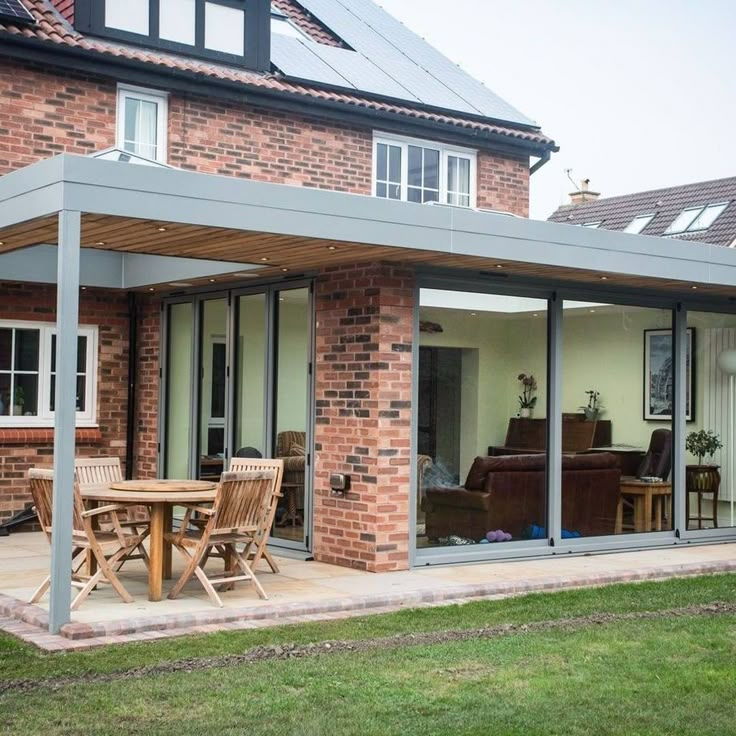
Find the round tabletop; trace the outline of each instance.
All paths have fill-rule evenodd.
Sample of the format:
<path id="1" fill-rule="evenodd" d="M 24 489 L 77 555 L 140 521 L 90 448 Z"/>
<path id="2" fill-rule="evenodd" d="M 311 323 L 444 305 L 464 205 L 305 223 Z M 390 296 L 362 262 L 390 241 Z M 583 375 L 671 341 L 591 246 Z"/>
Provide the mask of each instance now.
<path id="1" fill-rule="evenodd" d="M 114 482 L 109 485 L 111 489 L 119 491 L 148 492 L 158 493 L 173 492 L 183 492 L 181 493 L 208 491 L 216 489 L 215 482 L 196 480 L 156 479 L 149 479 L 147 480 L 131 480 Z"/>

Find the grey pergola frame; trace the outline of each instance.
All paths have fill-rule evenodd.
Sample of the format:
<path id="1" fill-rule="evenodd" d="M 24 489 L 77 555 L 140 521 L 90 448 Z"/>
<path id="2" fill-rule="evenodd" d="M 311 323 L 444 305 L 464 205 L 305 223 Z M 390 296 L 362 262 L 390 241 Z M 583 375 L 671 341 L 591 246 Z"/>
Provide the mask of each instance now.
<path id="1" fill-rule="evenodd" d="M 75 442 L 75 351 L 79 308 L 81 215 L 86 213 L 340 241 L 392 248 L 457 254 L 560 267 L 735 287 L 736 283 L 736 252 L 721 247 L 549 223 L 449 207 L 416 205 L 361 196 L 134 165 L 64 154 L 6 175 L 0 179 L 0 229 L 42 217 L 59 215 L 56 276 L 37 277 L 38 251 L 32 249 L 0 255 L 0 272 L 4 277 L 32 282 L 42 280 L 57 284 L 57 378 L 58 386 L 54 430 L 54 527 L 51 567 L 50 631 L 57 632 L 70 618 L 72 514 Z M 676 322 L 680 365 L 684 359 L 684 311 Z M 550 449 L 560 447 L 561 423 L 550 422 Z M 697 307 L 729 312 L 727 299 L 704 302 Z M 559 332 L 551 333 L 552 360 L 559 360 Z M 682 406 L 685 388 L 683 378 L 676 373 L 677 395 Z M 675 419 L 677 443 L 683 442 L 683 417 Z M 221 273 L 244 268 L 243 264 L 222 264 Z M 552 478 L 560 472 L 553 459 L 550 469 Z M 677 467 L 675 479 L 681 483 L 683 468 Z M 110 273 L 100 275 L 101 286 L 117 285 L 103 281 Z M 119 288 L 132 288 L 121 281 Z"/>

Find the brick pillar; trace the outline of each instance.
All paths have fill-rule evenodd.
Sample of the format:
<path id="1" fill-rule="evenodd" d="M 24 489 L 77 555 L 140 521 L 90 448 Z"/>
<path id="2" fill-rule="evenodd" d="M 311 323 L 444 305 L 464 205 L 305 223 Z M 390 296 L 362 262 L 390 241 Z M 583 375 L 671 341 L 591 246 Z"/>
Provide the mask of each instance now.
<path id="1" fill-rule="evenodd" d="M 138 338 L 136 406 L 135 457 L 136 468 L 133 477 L 140 478 L 155 478 L 157 474 L 158 448 L 158 425 L 165 420 L 158 417 L 159 399 L 159 369 L 160 355 L 164 348 L 161 342 L 161 300 L 153 297 L 140 297 L 138 305 Z"/>
<path id="2" fill-rule="evenodd" d="M 314 520 L 314 555 L 317 560 L 376 572 L 408 569 L 409 557 L 412 332 L 414 300 L 414 279 L 412 271 L 388 264 L 362 264 L 326 270 L 316 281 L 316 400 Z M 329 474 L 334 471 L 352 475 L 352 488 L 345 498 L 330 495 Z"/>

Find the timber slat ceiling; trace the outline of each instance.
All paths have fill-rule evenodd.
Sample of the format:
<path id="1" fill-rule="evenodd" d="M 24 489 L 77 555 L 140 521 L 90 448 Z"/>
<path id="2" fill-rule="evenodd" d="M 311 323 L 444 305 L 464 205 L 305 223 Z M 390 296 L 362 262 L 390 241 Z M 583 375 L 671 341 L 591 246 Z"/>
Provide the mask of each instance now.
<path id="1" fill-rule="evenodd" d="M 601 276 L 606 276 L 606 285 L 689 293 L 693 284 L 679 281 L 613 274 L 585 270 L 501 260 L 495 258 L 378 246 L 321 239 L 197 226 L 103 215 L 83 214 L 82 219 L 82 247 L 95 249 L 238 262 L 262 267 L 252 275 L 269 277 L 315 270 L 329 266 L 375 260 L 488 272 L 502 280 L 507 276 L 514 276 L 579 283 L 594 287 L 601 285 Z M 0 254 L 38 244 L 57 244 L 57 216 L 53 215 L 0 230 Z M 698 295 L 734 297 L 736 290 L 725 286 L 698 284 Z"/>

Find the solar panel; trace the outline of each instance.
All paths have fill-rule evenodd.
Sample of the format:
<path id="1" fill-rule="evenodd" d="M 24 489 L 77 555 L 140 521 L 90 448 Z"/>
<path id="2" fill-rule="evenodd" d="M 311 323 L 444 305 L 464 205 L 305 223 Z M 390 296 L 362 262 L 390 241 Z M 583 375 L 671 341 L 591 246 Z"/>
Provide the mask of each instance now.
<path id="1" fill-rule="evenodd" d="M 34 17 L 25 7 L 20 0 L 0 0 L 0 18 L 8 18 L 20 23 L 35 23 Z"/>

